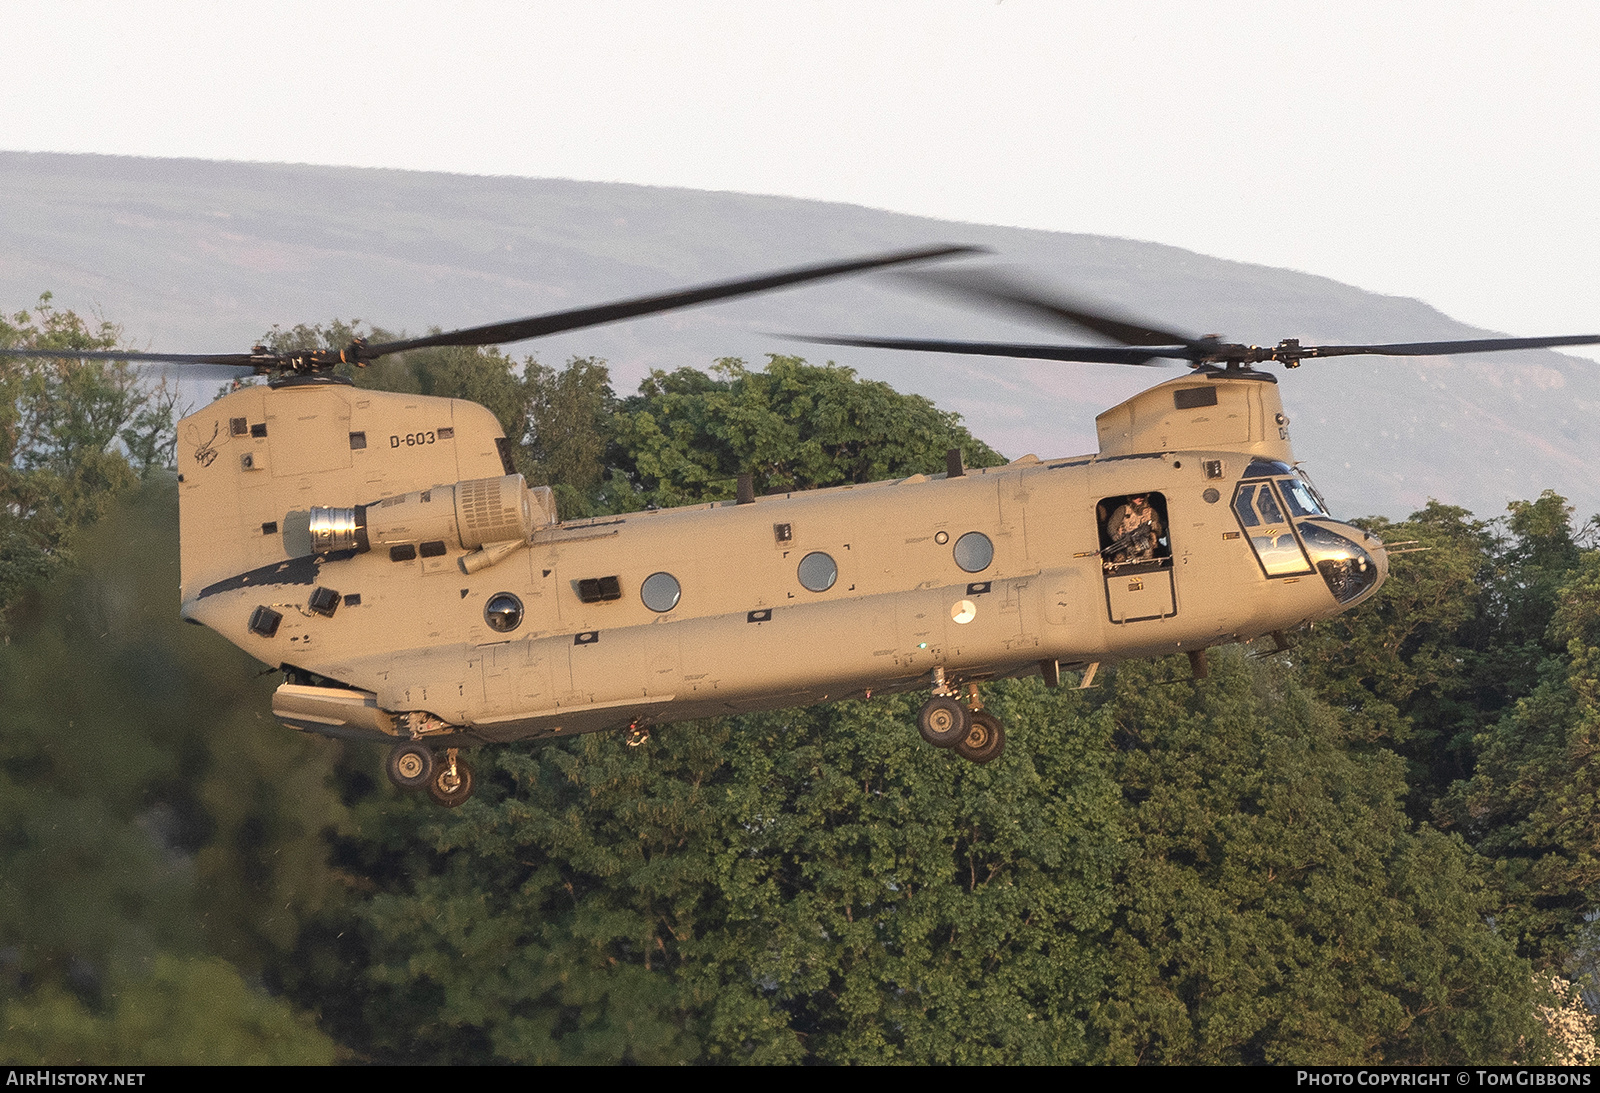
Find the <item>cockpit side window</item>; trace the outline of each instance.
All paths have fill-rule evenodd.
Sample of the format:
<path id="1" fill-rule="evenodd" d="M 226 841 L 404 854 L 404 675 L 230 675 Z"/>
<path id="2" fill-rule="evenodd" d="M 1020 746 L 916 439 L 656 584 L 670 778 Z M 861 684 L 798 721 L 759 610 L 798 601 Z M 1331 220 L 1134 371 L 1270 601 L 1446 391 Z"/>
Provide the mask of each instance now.
<path id="1" fill-rule="evenodd" d="M 1241 526 L 1248 535 L 1260 563 L 1269 577 L 1303 574 L 1311 571 L 1311 566 L 1289 521 L 1285 519 L 1276 491 L 1270 481 L 1242 482 L 1235 492 L 1234 509 Z"/>

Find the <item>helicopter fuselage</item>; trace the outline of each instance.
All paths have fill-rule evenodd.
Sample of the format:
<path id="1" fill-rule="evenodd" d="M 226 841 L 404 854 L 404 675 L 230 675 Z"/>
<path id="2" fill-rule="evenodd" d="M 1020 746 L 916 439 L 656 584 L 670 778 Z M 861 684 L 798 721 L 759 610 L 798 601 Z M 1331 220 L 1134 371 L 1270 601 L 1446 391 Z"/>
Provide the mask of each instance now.
<path id="1" fill-rule="evenodd" d="M 211 627 L 265 663 L 286 667 L 273 710 L 286 725 L 336 736 L 435 739 L 444 743 L 539 738 L 927 688 L 934 678 L 958 684 L 1207 648 L 1329 618 L 1371 595 L 1387 573 L 1382 543 L 1330 517 L 1294 465 L 1283 409 L 1270 376 L 1217 372 L 1166 382 L 1101 415 L 1098 454 L 1043 462 L 1030 456 L 1005 466 L 560 523 L 546 491 L 529 491 L 513 473 L 500 427 L 473 403 L 319 383 L 241 389 L 184 420 L 180 428 L 184 617 Z M 1130 504 L 1153 514 L 1143 541 L 1117 550 L 1118 525 Z"/>

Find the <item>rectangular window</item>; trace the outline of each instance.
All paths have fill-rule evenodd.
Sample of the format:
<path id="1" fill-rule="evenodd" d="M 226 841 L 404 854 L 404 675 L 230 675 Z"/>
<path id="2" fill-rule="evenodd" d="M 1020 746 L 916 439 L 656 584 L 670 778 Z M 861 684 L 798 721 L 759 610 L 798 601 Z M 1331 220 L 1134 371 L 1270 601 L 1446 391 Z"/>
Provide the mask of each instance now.
<path id="1" fill-rule="evenodd" d="M 1216 388 L 1209 386 L 1199 387 L 1181 388 L 1174 391 L 1174 400 L 1176 409 L 1182 410 L 1215 406 L 1219 403 Z"/>
<path id="2" fill-rule="evenodd" d="M 607 577 L 583 579 L 578 581 L 578 594 L 581 602 L 591 603 L 617 600 L 621 598 L 620 582 L 618 576 L 607 576 Z"/>

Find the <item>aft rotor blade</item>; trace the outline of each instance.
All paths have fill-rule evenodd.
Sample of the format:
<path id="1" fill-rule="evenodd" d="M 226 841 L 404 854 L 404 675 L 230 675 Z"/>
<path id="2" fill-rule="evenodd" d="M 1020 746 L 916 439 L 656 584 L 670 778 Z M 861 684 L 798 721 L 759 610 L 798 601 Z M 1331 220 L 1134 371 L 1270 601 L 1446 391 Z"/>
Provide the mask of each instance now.
<path id="1" fill-rule="evenodd" d="M 360 353 L 364 360 L 413 349 L 440 346 L 478 346 L 508 343 L 695 305 L 898 264 L 984 252 L 982 248 L 966 246 L 941 246 L 892 253 L 870 258 L 808 266 L 657 295 L 442 333 L 435 335 L 365 346 Z"/>
<path id="2" fill-rule="evenodd" d="M 1089 330 L 1128 346 L 1195 346 L 1201 339 L 1165 330 L 1140 320 L 1107 314 L 990 270 L 912 274 L 912 279 L 957 294 L 1000 305 L 1012 312 L 1058 325 L 1065 323 Z"/>
<path id="3" fill-rule="evenodd" d="M 0 348 L 0 357 L 14 357 L 79 360 L 127 361 L 133 363 L 160 363 L 254 367 L 260 362 L 250 354 L 175 354 L 106 350 L 48 349 L 20 349 Z"/>
<path id="4" fill-rule="evenodd" d="M 1156 366 L 1164 366 L 1160 358 L 1187 360 L 1193 357 L 1188 346 L 1110 347 L 974 342 L 919 339 L 827 337 L 779 335 L 808 343 L 861 347 L 1080 362 Z"/>
<path id="5" fill-rule="evenodd" d="M 1580 345 L 1600 344 L 1600 335 L 1575 335 L 1565 336 L 1525 338 L 1503 338 L 1361 345 L 1304 346 L 1299 349 L 1299 356 L 1303 358 L 1356 355 L 1418 356 L 1447 355 Z"/>

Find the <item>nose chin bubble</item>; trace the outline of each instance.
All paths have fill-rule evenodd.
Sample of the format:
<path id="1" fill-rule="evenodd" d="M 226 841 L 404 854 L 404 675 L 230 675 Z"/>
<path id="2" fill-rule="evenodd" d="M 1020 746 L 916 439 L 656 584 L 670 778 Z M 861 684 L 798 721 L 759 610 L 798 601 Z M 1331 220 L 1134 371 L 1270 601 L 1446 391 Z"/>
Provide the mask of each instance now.
<path id="1" fill-rule="evenodd" d="M 1352 606 L 1371 595 L 1387 576 L 1387 557 L 1380 542 L 1368 539 L 1359 529 L 1347 525 L 1307 521 L 1300 525 L 1301 536 L 1316 568 L 1323 578 L 1334 597 L 1341 605 Z"/>

